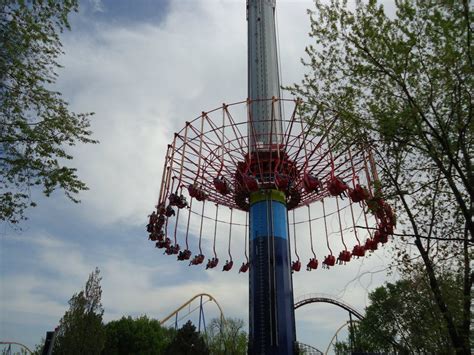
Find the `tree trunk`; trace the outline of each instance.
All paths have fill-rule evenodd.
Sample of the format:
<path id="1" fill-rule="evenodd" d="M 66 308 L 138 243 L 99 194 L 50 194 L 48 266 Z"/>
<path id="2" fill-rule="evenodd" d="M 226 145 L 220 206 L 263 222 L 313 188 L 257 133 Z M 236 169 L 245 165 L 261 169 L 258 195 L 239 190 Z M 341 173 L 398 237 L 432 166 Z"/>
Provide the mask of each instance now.
<path id="1" fill-rule="evenodd" d="M 436 302 L 445 320 L 450 338 L 456 352 L 456 354 L 470 354 L 469 347 L 464 342 L 462 338 L 458 332 L 454 323 L 453 317 L 445 302 L 437 281 L 432 263 L 426 251 L 423 246 L 420 238 L 416 232 L 415 234 L 415 243 L 425 264 L 426 270 L 430 283 L 430 287 L 433 293 Z"/>

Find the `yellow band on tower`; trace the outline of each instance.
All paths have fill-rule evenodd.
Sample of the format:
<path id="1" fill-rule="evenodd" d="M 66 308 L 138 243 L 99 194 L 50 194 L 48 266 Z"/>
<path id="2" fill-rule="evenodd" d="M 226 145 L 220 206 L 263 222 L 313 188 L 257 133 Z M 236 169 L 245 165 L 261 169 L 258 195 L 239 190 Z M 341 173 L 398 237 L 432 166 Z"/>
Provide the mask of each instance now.
<path id="1" fill-rule="evenodd" d="M 272 189 L 270 190 L 266 190 L 255 192 L 251 194 L 250 195 L 250 205 L 261 201 L 265 201 L 269 200 L 276 201 L 280 202 L 286 205 L 286 197 L 284 193 L 281 191 Z"/>

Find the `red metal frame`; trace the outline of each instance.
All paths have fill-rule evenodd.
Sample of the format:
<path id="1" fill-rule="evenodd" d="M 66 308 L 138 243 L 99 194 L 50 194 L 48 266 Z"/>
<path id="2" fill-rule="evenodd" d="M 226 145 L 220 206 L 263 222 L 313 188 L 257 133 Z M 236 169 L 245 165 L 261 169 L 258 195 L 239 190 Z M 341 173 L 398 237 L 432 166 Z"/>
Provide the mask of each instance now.
<path id="1" fill-rule="evenodd" d="M 248 211 L 250 193 L 257 189 L 278 189 L 286 194 L 288 211 L 308 206 L 310 234 L 312 220 L 310 216 L 309 205 L 322 200 L 327 243 L 330 253 L 323 262 L 323 266 L 332 266 L 334 258 L 328 237 L 326 218 L 334 215 L 338 220 L 338 230 L 344 249 L 339 256 L 339 262 L 347 262 L 352 256 L 344 237 L 344 232 L 352 227 L 357 243 L 354 256 L 363 256 L 366 249 L 375 250 L 379 242 L 386 242 L 388 232 L 394 230 L 385 201 L 376 198 L 380 193 L 373 185 L 378 178 L 373 158 L 369 149 L 355 143 L 345 151 L 334 154 L 335 148 L 340 142 L 329 140 L 330 132 L 338 122 L 338 116 L 326 117 L 316 110 L 309 119 L 300 109 L 303 103 L 299 100 L 286 100 L 273 98 L 266 100 L 248 100 L 222 106 L 202 114 L 186 124 L 182 130 L 176 133 L 166 153 L 157 210 L 167 205 L 171 194 L 189 194 L 188 187 L 192 185 L 200 200 L 235 210 Z M 352 192 L 358 186 L 364 186 L 373 203 L 388 212 L 372 212 L 371 223 L 375 220 L 377 233 L 371 234 L 366 210 L 362 209 L 365 225 L 370 237 L 364 244 L 359 240 L 353 206 L 365 206 L 365 200 L 356 205 L 348 195 L 349 203 L 339 207 L 339 197 L 336 197 L 336 210 L 326 214 L 323 201 L 331 195 L 328 186 L 335 178 L 348 185 L 348 192 Z M 249 106 L 258 101 L 271 101 L 273 105 L 289 104 L 293 106 L 289 118 L 283 118 L 283 133 L 272 141 L 276 134 L 269 132 L 268 144 L 259 143 L 255 137 Z M 204 216 L 204 202 L 201 214 L 188 208 L 186 235 L 186 255 L 190 255 L 188 238 L 191 213 L 197 214 L 201 220 L 199 239 L 199 255 L 203 254 L 201 242 L 203 219 L 214 220 L 217 227 L 217 218 Z M 350 209 L 351 219 L 349 228 L 343 229 L 341 221 L 341 210 Z M 304 177 L 318 178 L 318 188 L 305 188 Z M 177 253 L 177 226 L 180 213 L 179 208 L 174 222 L 173 239 Z M 232 261 L 230 246 L 232 224 L 239 225 L 231 221 L 218 221 L 229 224 L 228 254 Z M 315 120 L 319 120 L 317 127 L 326 127 L 318 135 L 312 128 Z M 246 248 L 242 272 L 249 265 Z M 316 265 L 316 259 L 311 238 L 311 252 Z M 214 234 L 213 255 L 217 258 Z M 268 117 L 268 122 L 275 121 L 275 117 Z M 168 227 L 168 218 L 165 225 L 165 233 Z M 254 146 L 249 146 L 249 142 L 256 142 Z M 293 225 L 304 222 L 296 222 L 293 217 Z M 188 256 L 178 260 L 188 260 Z M 296 254 L 298 263 L 301 258 Z"/>

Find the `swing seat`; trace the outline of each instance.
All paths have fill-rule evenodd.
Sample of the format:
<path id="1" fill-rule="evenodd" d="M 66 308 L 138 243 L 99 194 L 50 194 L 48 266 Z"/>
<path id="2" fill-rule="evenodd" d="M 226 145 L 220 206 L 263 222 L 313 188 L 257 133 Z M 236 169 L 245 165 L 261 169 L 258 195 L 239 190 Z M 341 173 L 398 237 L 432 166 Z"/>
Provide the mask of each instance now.
<path id="1" fill-rule="evenodd" d="M 164 214 L 160 214 L 156 223 L 156 226 L 160 229 L 162 228 L 165 222 L 165 218 Z"/>
<path id="2" fill-rule="evenodd" d="M 169 205 L 172 206 L 177 206 L 179 202 L 179 198 L 176 193 L 171 193 L 168 199 L 169 199 Z"/>
<path id="3" fill-rule="evenodd" d="M 377 243 L 381 243 L 384 244 L 388 242 L 388 234 L 382 229 L 378 229 L 374 234 L 373 240 Z"/>
<path id="4" fill-rule="evenodd" d="M 394 231 L 394 227 L 390 220 L 383 220 L 378 226 L 378 230 L 387 235 L 393 235 Z"/>
<path id="5" fill-rule="evenodd" d="M 378 249 L 377 241 L 374 239 L 367 238 L 366 243 L 365 242 L 364 248 L 367 250 L 374 251 Z"/>
<path id="6" fill-rule="evenodd" d="M 333 196 L 339 196 L 344 193 L 348 188 L 349 190 L 349 186 L 343 182 L 340 178 L 334 176 L 328 181 L 327 186 L 329 193 Z"/>
<path id="7" fill-rule="evenodd" d="M 234 199 L 236 203 L 242 210 L 247 211 L 249 210 L 248 195 L 247 193 L 241 190 L 239 192 L 239 190 L 235 192 Z"/>
<path id="8" fill-rule="evenodd" d="M 338 258 L 339 264 L 345 263 L 350 261 L 352 256 L 350 251 L 346 250 L 342 251 L 341 251 Z"/>
<path id="9" fill-rule="evenodd" d="M 189 195 L 193 198 L 196 198 L 198 194 L 198 189 L 196 185 L 197 184 L 190 184 L 188 187 L 188 191 Z"/>
<path id="10" fill-rule="evenodd" d="M 317 269 L 318 265 L 318 260 L 315 258 L 311 258 L 307 265 L 307 271 L 309 271 Z"/>
<path id="11" fill-rule="evenodd" d="M 388 223 L 392 225 L 392 229 L 394 225 L 395 227 L 396 225 L 396 217 L 391 207 L 388 203 L 384 203 L 383 207 L 386 219 L 387 219 Z M 388 233 L 391 234 L 393 233 Z"/>
<path id="12" fill-rule="evenodd" d="M 352 202 L 356 203 L 360 202 L 369 198 L 369 192 L 365 188 L 358 184 L 357 183 L 354 189 L 349 189 L 349 196 L 352 201 Z"/>
<path id="13" fill-rule="evenodd" d="M 150 234 L 149 239 L 149 240 L 154 241 L 163 241 L 164 236 L 164 232 L 161 230 L 159 231 L 154 231 Z"/>
<path id="14" fill-rule="evenodd" d="M 246 263 L 243 262 L 239 270 L 239 273 L 245 273 L 247 272 L 249 268 L 249 264 L 248 262 Z"/>
<path id="15" fill-rule="evenodd" d="M 355 245 L 352 252 L 353 256 L 362 257 L 365 255 L 365 250 L 364 246 L 360 245 Z"/>
<path id="16" fill-rule="evenodd" d="M 182 209 L 187 207 L 187 202 L 185 201 L 182 203 L 181 203 L 178 205 L 176 206 L 180 209 Z"/>
<path id="17" fill-rule="evenodd" d="M 152 225 L 156 223 L 158 219 L 158 216 L 154 210 L 149 217 L 149 225 Z"/>
<path id="18" fill-rule="evenodd" d="M 196 200 L 201 201 L 205 200 L 207 198 L 207 194 L 199 187 L 194 183 L 195 184 L 190 184 L 188 187 L 188 191 L 190 195 L 192 198 L 196 198 Z"/>
<path id="19" fill-rule="evenodd" d="M 370 248 L 371 251 L 374 251 L 378 249 L 378 243 L 375 241 L 373 241 Z"/>
<path id="20" fill-rule="evenodd" d="M 200 255 L 195 255 L 195 256 L 191 261 L 189 265 L 197 265 L 201 264 L 204 260 L 204 258 L 205 258 L 203 254 L 198 254 Z"/>
<path id="21" fill-rule="evenodd" d="M 368 250 L 372 250 L 371 249 L 372 240 L 369 238 L 368 237 L 364 245 L 364 249 Z"/>
<path id="22" fill-rule="evenodd" d="M 286 190 L 289 188 L 290 182 L 290 177 L 287 175 L 276 172 L 275 175 L 275 183 L 276 187 L 280 190 Z"/>
<path id="23" fill-rule="evenodd" d="M 373 198 L 369 200 L 368 199 L 367 204 L 369 211 L 382 221 L 383 224 L 387 226 L 387 227 L 390 232 L 388 232 L 389 235 L 393 234 L 393 230 L 396 223 L 396 217 L 390 205 L 380 198 Z"/>
<path id="24" fill-rule="evenodd" d="M 214 186 L 219 193 L 223 195 L 227 195 L 231 190 L 227 182 L 224 178 L 220 177 L 217 177 L 213 179 Z"/>
<path id="25" fill-rule="evenodd" d="M 394 228 L 392 224 L 388 223 L 385 223 L 382 225 L 384 233 L 388 235 L 393 235 L 394 231 Z"/>
<path id="26" fill-rule="evenodd" d="M 166 211 L 165 204 L 163 203 L 161 203 L 156 206 L 158 215 L 164 215 L 165 213 L 165 209 Z"/>
<path id="27" fill-rule="evenodd" d="M 175 216 L 175 212 L 171 206 L 172 205 L 168 205 L 167 209 L 166 207 L 166 211 L 165 213 L 166 217 L 170 217 Z"/>
<path id="28" fill-rule="evenodd" d="M 179 252 L 177 259 L 180 261 L 187 260 L 189 259 L 191 255 L 191 251 L 187 249 L 184 250 Z"/>
<path id="29" fill-rule="evenodd" d="M 258 183 L 256 177 L 250 174 L 243 174 L 242 177 L 244 185 L 249 192 L 255 192 L 259 190 Z"/>
<path id="30" fill-rule="evenodd" d="M 378 197 L 372 197 L 367 200 L 367 206 L 370 212 L 380 219 L 385 219 L 385 214 L 384 207 L 386 204 L 384 200 L 382 198 Z"/>
<path id="31" fill-rule="evenodd" d="M 228 271 L 232 269 L 233 265 L 233 261 L 232 260 L 230 261 L 226 261 L 225 265 L 223 266 L 223 270 L 221 271 Z"/>
<path id="32" fill-rule="evenodd" d="M 160 249 L 167 248 L 171 245 L 171 240 L 168 238 L 167 238 L 163 240 L 160 240 L 156 243 L 156 247 Z"/>
<path id="33" fill-rule="evenodd" d="M 303 179 L 303 186 L 305 190 L 309 193 L 314 192 L 319 192 L 319 188 L 321 188 L 322 184 L 320 180 L 316 177 L 310 174 L 305 173 Z"/>
<path id="34" fill-rule="evenodd" d="M 167 255 L 174 255 L 178 254 L 179 250 L 180 250 L 180 246 L 177 244 L 175 245 L 171 245 L 166 248 L 165 253 Z"/>
<path id="35" fill-rule="evenodd" d="M 206 264 L 206 269 L 213 268 L 214 268 L 218 265 L 219 259 L 217 258 L 211 258 L 213 259 L 209 259 L 207 265 Z"/>
<path id="36" fill-rule="evenodd" d="M 292 271 L 299 272 L 301 268 L 301 262 L 298 260 L 293 262 L 292 263 L 291 267 Z"/>
<path id="37" fill-rule="evenodd" d="M 333 255 L 330 255 L 326 256 L 322 264 L 323 264 L 323 267 L 329 268 L 330 266 L 334 266 L 336 262 L 336 260 L 334 256 Z"/>
<path id="38" fill-rule="evenodd" d="M 201 202 L 205 200 L 207 197 L 207 195 L 202 191 L 200 191 L 196 197 L 196 200 Z"/>
<path id="39" fill-rule="evenodd" d="M 163 241 L 165 236 L 165 234 L 163 230 L 161 229 L 162 230 L 158 230 L 160 231 L 153 233 L 157 235 L 157 240 L 159 241 Z"/>
<path id="40" fill-rule="evenodd" d="M 379 243 L 381 240 L 383 233 L 380 229 L 377 229 L 374 234 L 373 236 L 373 240 L 375 243 Z"/>
<path id="41" fill-rule="evenodd" d="M 297 207 L 298 205 L 301 201 L 301 195 L 297 188 L 294 188 L 294 187 L 290 189 L 287 195 L 287 209 L 290 210 Z"/>
<path id="42" fill-rule="evenodd" d="M 178 208 L 181 209 L 188 207 L 187 202 L 184 196 L 181 196 L 182 198 L 178 204 L 177 205 Z"/>

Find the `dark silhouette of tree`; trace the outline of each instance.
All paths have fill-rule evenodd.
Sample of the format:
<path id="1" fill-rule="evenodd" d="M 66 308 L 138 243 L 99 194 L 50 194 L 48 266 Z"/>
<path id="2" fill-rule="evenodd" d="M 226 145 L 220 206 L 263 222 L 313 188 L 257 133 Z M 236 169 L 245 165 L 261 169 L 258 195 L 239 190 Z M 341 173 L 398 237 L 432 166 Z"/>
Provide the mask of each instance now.
<path id="1" fill-rule="evenodd" d="M 196 330 L 196 328 L 191 321 L 187 321 L 177 332 L 174 338 L 165 350 L 164 354 L 169 355 L 192 355 L 197 354 L 204 355 L 209 354 L 209 350 L 204 340 L 201 336 Z"/>
<path id="2" fill-rule="evenodd" d="M 73 295 L 69 302 L 69 309 L 64 315 L 60 321 L 56 336 L 53 353 L 60 355 L 100 354 L 104 346 L 105 340 L 105 331 L 102 319 L 104 311 L 101 302 L 101 298 L 102 292 L 100 284 L 101 279 L 99 276 L 100 271 L 97 267 L 90 275 L 84 289 L 78 293 Z"/>
<path id="3" fill-rule="evenodd" d="M 77 114 L 69 110 L 67 102 L 61 98 L 61 94 L 53 89 L 60 66 L 57 60 L 63 53 L 59 34 L 65 29 L 70 29 L 68 18 L 70 12 L 78 10 L 78 0 L 50 0 L 46 1 L 18 0 L 2 0 L 0 10 L 0 200 L 0 220 L 12 223 L 17 223 L 24 218 L 25 209 L 36 204 L 31 199 L 30 189 L 36 187 L 42 188 L 45 195 L 49 196 L 55 189 L 61 189 L 73 202 L 78 202 L 76 196 L 79 191 L 87 189 L 85 184 L 79 180 L 75 169 L 67 166 L 66 161 L 73 158 L 65 148 L 79 143 L 95 143 L 90 137 L 89 122 L 89 114 Z"/>

